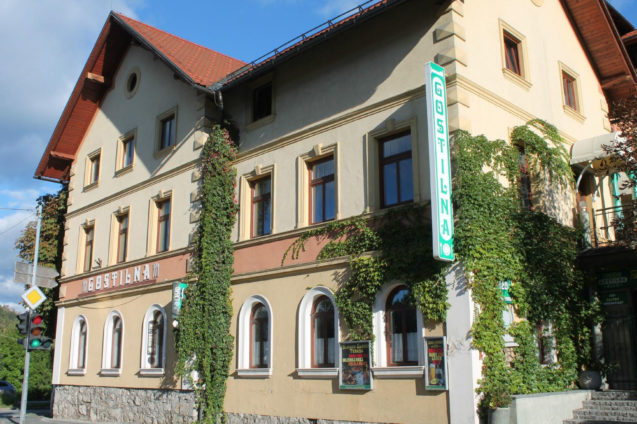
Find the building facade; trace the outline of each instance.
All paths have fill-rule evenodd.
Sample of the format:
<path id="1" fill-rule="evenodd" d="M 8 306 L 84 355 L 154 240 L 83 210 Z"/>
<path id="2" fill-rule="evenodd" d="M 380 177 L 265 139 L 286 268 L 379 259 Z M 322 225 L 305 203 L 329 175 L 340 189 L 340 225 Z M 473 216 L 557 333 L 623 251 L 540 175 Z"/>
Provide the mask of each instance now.
<path id="1" fill-rule="evenodd" d="M 459 271 L 447 275 L 450 308 L 446 322 L 426 322 L 413 306 L 397 310 L 407 289 L 400 281 L 387 281 L 374 306 L 373 390 L 353 392 L 339 389 L 339 342 L 345 340 L 334 295 L 349 267 L 347 259 L 315 260 L 322 243 L 310 240 L 300 256 L 283 261 L 288 246 L 308 229 L 356 216 L 378 216 L 394 206 L 407 203 L 424 204 L 430 201 L 424 65 L 430 61 L 445 67 L 449 131 L 462 130 L 507 140 L 513 127 L 539 117 L 554 124 L 568 143 L 610 132 L 606 102 L 596 70 L 571 19 L 569 6 L 552 0 L 494 0 L 491 8 L 461 0 L 433 2 L 385 0 L 369 4 L 294 42 L 259 63 L 246 64 L 111 12 L 39 166 L 35 176 L 69 182 L 69 192 L 53 380 L 55 387 L 54 416 L 124 422 L 188 422 L 197 416 L 189 386 L 174 374 L 173 286 L 188 281 L 193 237 L 200 216 L 199 159 L 210 125 L 226 118 L 238 129 L 237 190 L 239 213 L 233 235 L 235 264 L 232 284 L 234 355 L 228 380 L 225 408 L 232 420 L 315 419 L 352 422 L 477 422 L 477 383 L 481 370 L 480 355 L 469 338 L 475 307 Z M 425 337 L 446 337 L 448 356 L 448 390 L 425 390 Z M 566 196 L 551 212 L 560 222 L 573 223 L 574 196 Z M 405 319 L 403 329 L 385 327 L 395 314 Z"/>

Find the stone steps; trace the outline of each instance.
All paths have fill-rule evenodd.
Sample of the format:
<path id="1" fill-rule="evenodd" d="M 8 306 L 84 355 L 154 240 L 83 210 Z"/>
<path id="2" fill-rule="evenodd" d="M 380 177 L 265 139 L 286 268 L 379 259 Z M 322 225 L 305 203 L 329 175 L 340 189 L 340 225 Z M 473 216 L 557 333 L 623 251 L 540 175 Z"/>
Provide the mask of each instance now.
<path id="1" fill-rule="evenodd" d="M 564 424 L 621 424 L 637 423 L 637 392 L 623 391 L 607 391 L 603 392 L 592 392 L 591 399 L 583 402 L 583 408 L 579 409 L 573 411 L 573 419 L 565 420 Z"/>

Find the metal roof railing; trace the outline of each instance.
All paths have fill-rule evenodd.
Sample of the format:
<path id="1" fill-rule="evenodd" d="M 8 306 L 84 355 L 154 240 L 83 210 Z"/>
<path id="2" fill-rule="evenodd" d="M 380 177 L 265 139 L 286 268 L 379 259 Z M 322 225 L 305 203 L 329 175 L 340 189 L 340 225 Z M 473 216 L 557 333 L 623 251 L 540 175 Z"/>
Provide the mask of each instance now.
<path id="1" fill-rule="evenodd" d="M 327 31 L 335 27 L 349 19 L 364 12 L 377 4 L 387 2 L 387 0 L 368 0 L 353 8 L 348 10 L 333 18 L 328 20 L 323 23 L 288 41 L 224 77 L 224 78 L 211 86 L 212 90 L 217 90 L 221 88 L 226 84 L 251 71 L 257 68 L 297 45 L 303 45 L 303 43 L 315 37 L 319 34 Z"/>

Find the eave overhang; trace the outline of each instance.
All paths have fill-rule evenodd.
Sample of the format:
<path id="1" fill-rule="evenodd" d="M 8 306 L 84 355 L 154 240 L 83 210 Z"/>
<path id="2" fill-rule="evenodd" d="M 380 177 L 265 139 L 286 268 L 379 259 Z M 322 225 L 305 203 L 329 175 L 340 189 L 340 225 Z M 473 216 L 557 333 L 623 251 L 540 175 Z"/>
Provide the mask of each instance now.
<path id="1" fill-rule="evenodd" d="M 596 73 L 607 100 L 614 100 L 637 95 L 637 76 L 635 69 L 621 37 L 615 25 L 608 7 L 604 0 L 560 0 L 567 15 L 579 39 L 589 58 L 591 64 Z"/>

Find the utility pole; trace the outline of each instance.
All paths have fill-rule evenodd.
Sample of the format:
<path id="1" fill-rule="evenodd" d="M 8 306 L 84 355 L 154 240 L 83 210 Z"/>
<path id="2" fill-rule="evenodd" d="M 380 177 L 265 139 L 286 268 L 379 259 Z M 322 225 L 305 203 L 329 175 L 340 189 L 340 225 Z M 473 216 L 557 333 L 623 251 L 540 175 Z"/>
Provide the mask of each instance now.
<path id="1" fill-rule="evenodd" d="M 24 374 L 22 388 L 20 411 L 19 424 L 24 424 L 25 422 L 28 393 L 28 384 L 30 360 L 30 354 L 29 345 L 25 349 Z M 39 249 L 42 211 L 42 206 L 38 206 L 36 236 L 33 264 L 33 270 L 31 286 L 36 286 L 36 281 L 37 269 L 39 254 Z M 30 327 L 31 315 L 31 310 L 27 307 L 28 317 L 28 328 Z"/>

